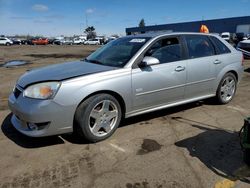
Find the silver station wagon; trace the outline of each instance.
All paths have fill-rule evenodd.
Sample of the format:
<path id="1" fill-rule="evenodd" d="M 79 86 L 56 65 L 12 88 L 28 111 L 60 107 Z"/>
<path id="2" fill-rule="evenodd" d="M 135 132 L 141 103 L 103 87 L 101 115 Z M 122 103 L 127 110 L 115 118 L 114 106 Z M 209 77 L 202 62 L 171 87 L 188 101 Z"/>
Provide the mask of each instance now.
<path id="1" fill-rule="evenodd" d="M 208 98 L 215 97 L 219 103 L 225 104 L 231 101 L 235 94 L 237 86 L 243 74 L 243 55 L 218 36 L 209 34 L 191 33 L 171 33 L 169 34 L 147 34 L 123 37 L 113 41 L 98 49 L 84 60 L 54 65 L 29 71 L 20 77 L 13 92 L 9 97 L 9 107 L 13 113 L 11 121 L 14 127 L 23 134 L 33 137 L 37 137 L 62 134 L 74 131 L 91 142 L 95 142 L 105 139 L 114 133 L 120 123 L 121 119 L 178 105 Z"/>

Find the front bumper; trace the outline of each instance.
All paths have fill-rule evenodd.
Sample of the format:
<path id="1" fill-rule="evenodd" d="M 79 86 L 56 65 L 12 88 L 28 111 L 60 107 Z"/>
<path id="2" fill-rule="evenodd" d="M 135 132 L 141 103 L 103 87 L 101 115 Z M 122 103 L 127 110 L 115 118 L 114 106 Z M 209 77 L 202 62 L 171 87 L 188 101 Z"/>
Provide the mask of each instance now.
<path id="1" fill-rule="evenodd" d="M 13 113 L 11 120 L 14 127 L 20 132 L 28 136 L 35 137 L 39 137 L 46 136 L 55 135 L 72 132 L 73 130 L 73 123 L 74 113 L 75 109 L 74 106 L 64 106 L 57 103 L 52 100 L 42 100 L 27 98 L 22 96 L 22 92 L 18 97 L 12 93 L 9 97 L 8 105 L 10 109 Z M 39 125 L 35 129 L 33 125 Z"/>

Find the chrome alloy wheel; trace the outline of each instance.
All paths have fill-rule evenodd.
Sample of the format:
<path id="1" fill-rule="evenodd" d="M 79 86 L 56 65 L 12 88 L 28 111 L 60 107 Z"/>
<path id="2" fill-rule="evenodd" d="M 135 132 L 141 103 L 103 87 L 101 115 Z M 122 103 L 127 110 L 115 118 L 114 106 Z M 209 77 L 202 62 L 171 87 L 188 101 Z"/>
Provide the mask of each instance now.
<path id="1" fill-rule="evenodd" d="M 118 119 L 118 109 L 115 103 L 110 100 L 103 100 L 94 106 L 94 107 L 91 111 L 89 116 L 88 125 L 92 134 L 99 137 L 107 135 L 108 133 L 112 131 L 115 126 Z"/>
<path id="2" fill-rule="evenodd" d="M 222 100 L 224 100 L 224 102 L 226 102 L 230 101 L 233 97 L 235 93 L 236 87 L 236 83 L 233 77 L 229 76 L 227 76 L 223 81 L 223 83 L 222 83 L 220 91 Z"/>

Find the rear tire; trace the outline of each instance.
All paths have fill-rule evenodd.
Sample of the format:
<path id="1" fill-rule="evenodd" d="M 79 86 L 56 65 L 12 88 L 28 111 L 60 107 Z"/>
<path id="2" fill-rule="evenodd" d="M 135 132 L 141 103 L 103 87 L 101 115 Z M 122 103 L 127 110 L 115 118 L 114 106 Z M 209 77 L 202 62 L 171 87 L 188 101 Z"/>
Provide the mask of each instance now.
<path id="1" fill-rule="evenodd" d="M 93 96 L 92 96 L 80 104 L 76 111 L 75 118 L 75 123 L 74 127 L 77 134 L 84 137 L 86 139 L 91 142 L 97 142 L 105 139 L 111 136 L 115 131 L 119 125 L 121 120 L 122 113 L 121 112 L 121 108 L 119 102 L 112 96 L 108 94 L 98 94 Z"/>
<path id="2" fill-rule="evenodd" d="M 232 73 L 228 73 L 224 75 L 224 76 L 220 82 L 220 83 L 217 89 L 216 96 L 217 102 L 220 104 L 226 104 L 230 102 L 233 98 L 236 92 L 237 86 L 237 80 L 234 74 Z"/>

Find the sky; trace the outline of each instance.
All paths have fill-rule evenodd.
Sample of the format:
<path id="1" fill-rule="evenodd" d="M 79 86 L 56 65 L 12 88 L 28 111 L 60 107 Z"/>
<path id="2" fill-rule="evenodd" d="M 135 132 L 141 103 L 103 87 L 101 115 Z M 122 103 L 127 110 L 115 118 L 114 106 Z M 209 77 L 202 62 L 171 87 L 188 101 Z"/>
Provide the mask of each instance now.
<path id="1" fill-rule="evenodd" d="M 184 22 L 193 21 L 241 16 L 250 16 L 249 6 L 250 0 L 199 0 L 125 0 L 0 0 L 0 35 L 9 35 L 24 34 L 50 36 L 57 36 L 61 35 L 68 36 L 83 34 L 84 29 L 88 26 L 94 26 L 98 35 L 104 35 L 109 36 L 113 34 L 125 35 L 125 28 L 138 26 L 139 22 L 143 17 L 146 25 L 153 25 Z"/>

